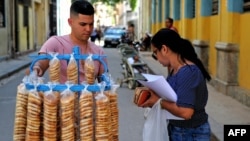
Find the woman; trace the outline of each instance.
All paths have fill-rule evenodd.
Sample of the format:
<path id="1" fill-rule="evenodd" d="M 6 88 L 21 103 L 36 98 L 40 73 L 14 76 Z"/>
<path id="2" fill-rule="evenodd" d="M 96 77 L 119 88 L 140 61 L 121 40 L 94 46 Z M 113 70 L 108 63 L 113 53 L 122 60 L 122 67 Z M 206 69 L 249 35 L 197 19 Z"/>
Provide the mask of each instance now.
<path id="1" fill-rule="evenodd" d="M 176 102 L 171 102 L 166 99 L 162 99 L 160 103 L 162 108 L 172 113 L 173 115 L 184 118 L 184 120 L 169 120 L 168 124 L 168 128 L 169 136 L 170 141 L 192 141 L 196 140 L 201 141 L 209 141 L 211 132 L 210 130 L 210 126 L 208 122 L 208 115 L 205 110 L 208 98 L 208 92 L 206 84 L 206 80 L 210 80 L 211 78 L 209 74 L 205 69 L 202 63 L 198 58 L 192 45 L 189 41 L 181 38 L 178 33 L 170 29 L 165 28 L 158 31 L 153 37 L 151 41 L 151 45 L 153 50 L 153 55 L 162 65 L 171 69 L 169 74 L 167 80 L 170 85 L 176 93 L 178 98 Z M 152 93 L 150 98 L 141 106 L 144 107 L 151 107 L 158 101 L 160 97 L 156 93 Z"/>

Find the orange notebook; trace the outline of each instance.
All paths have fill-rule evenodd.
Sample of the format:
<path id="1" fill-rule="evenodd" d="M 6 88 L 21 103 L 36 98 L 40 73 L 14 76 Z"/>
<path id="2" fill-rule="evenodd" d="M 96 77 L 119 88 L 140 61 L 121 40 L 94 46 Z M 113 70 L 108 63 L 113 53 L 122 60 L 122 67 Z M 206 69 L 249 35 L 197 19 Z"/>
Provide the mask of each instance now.
<path id="1" fill-rule="evenodd" d="M 134 97 L 134 103 L 138 106 L 140 107 L 150 96 L 150 90 L 146 87 L 136 87 Z"/>

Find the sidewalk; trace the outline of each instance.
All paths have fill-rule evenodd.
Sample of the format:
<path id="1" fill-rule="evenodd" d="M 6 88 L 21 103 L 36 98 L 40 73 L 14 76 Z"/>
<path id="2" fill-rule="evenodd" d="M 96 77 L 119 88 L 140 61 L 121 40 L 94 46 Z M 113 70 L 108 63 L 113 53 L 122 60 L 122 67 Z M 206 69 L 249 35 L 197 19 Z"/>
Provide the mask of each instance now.
<path id="1" fill-rule="evenodd" d="M 209 120 L 211 128 L 213 135 L 216 139 L 213 140 L 223 141 L 224 139 L 224 131 L 223 133 L 224 128 L 223 125 L 227 125 L 232 124 L 232 125 L 236 124 L 245 125 L 249 125 L 250 123 L 250 107 L 248 107 L 242 104 L 231 97 L 225 95 L 217 91 L 209 84 L 207 84 L 209 93 L 209 97 L 206 109 L 209 116 Z M 167 76 L 167 68 L 164 68 L 161 64 L 154 60 L 151 56 L 152 53 L 148 52 L 140 52 L 142 58 L 143 58 L 144 62 L 146 62 L 151 70 L 156 74 Z"/>
<path id="2" fill-rule="evenodd" d="M 218 92 L 209 84 L 208 83 L 209 97 L 208 103 L 206 109 L 209 115 L 209 120 L 213 134 L 217 139 L 217 140 L 222 141 L 224 140 L 223 129 L 223 125 L 228 124 L 236 124 L 249 125 L 250 123 L 250 107 L 248 107 L 244 105 L 230 97 Z M 37 53 L 35 52 L 27 55 L 21 56 L 18 57 L 18 58 L 5 61 L 0 61 L 0 81 L 3 79 L 8 77 L 15 73 L 24 68 L 26 68 L 30 65 L 31 61 L 29 55 L 36 55 Z M 141 52 L 141 56 L 155 74 L 160 74 L 166 76 L 167 74 L 167 68 L 162 67 L 159 63 L 152 58 L 150 52 Z"/>
<path id="3" fill-rule="evenodd" d="M 12 75 L 25 68 L 28 68 L 31 63 L 32 60 L 31 59 L 29 56 L 30 55 L 37 55 L 37 52 L 33 52 L 31 53 L 30 53 L 23 55 L 16 57 L 18 58 L 12 59 L 0 58 L 1 59 L 0 62 L 0 80 L 5 79 L 3 78 L 7 78 Z"/>

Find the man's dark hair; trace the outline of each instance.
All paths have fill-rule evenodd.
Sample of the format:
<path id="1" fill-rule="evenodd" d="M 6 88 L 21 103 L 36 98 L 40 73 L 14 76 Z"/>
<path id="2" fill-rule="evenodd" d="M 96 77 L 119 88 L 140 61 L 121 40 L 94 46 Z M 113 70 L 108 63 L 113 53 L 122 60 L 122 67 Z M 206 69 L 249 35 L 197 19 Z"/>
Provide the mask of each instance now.
<path id="1" fill-rule="evenodd" d="M 130 22 L 129 27 L 134 27 L 134 25 L 135 24 L 131 23 Z"/>
<path id="2" fill-rule="evenodd" d="M 94 8 L 91 3 L 90 3 L 86 0 L 78 0 L 74 1 L 71 5 L 70 10 L 70 14 L 76 15 L 80 13 L 80 14 L 87 15 L 93 15 L 94 13 Z"/>
<path id="3" fill-rule="evenodd" d="M 172 18 L 168 17 L 165 19 L 169 20 L 170 23 L 173 23 L 174 20 Z"/>

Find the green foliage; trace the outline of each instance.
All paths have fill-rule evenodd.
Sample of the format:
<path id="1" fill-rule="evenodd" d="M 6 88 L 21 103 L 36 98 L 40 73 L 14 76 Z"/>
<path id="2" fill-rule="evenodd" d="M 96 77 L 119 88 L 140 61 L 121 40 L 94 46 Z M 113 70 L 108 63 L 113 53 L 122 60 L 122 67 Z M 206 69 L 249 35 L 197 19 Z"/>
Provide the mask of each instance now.
<path id="1" fill-rule="evenodd" d="M 108 5 L 114 6 L 116 4 L 125 0 L 91 0 L 91 3 L 100 2 L 102 2 Z M 137 0 L 129 0 L 129 3 L 132 10 L 133 12 L 135 10 L 137 2 Z"/>
<path id="2" fill-rule="evenodd" d="M 137 0 L 130 0 L 130 6 L 133 12 L 135 10 L 137 2 Z"/>
<path id="3" fill-rule="evenodd" d="M 105 4 L 113 6 L 118 3 L 124 1 L 122 0 L 91 0 L 91 3 L 100 2 L 105 3 Z"/>

